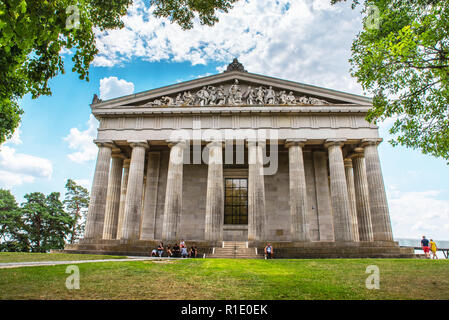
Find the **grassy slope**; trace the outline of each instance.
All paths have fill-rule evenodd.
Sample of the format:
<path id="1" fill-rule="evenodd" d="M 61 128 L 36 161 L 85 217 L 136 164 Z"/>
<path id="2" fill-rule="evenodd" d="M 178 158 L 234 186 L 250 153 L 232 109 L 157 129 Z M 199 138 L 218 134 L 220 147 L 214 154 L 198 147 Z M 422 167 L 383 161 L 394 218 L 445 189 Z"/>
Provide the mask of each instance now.
<path id="1" fill-rule="evenodd" d="M 46 261 L 62 261 L 85 260 L 113 259 L 127 258 L 125 257 L 118 256 L 98 255 L 74 254 L 47 253 L 32 253 L 10 252 L 0 252 L 0 263 L 23 262 Z"/>
<path id="2" fill-rule="evenodd" d="M 80 264 L 80 290 L 69 290 L 65 289 L 66 266 L 36 267 L 13 269 L 0 269 L 0 299 L 187 299 L 449 299 L 449 261 L 365 259 L 315 260 L 250 260 L 190 259 L 165 263 L 148 261 L 142 262 L 113 262 Z M 377 265 L 380 269 L 380 290 L 369 290 L 365 288 L 366 270 L 367 265 Z"/>

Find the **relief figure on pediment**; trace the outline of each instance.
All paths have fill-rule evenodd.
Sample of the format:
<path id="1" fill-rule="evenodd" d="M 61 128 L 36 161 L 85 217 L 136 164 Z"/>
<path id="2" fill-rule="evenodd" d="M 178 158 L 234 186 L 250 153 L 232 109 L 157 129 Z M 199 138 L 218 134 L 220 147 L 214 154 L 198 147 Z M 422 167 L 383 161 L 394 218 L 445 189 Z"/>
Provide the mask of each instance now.
<path id="1" fill-rule="evenodd" d="M 252 86 L 248 86 L 247 90 L 244 92 L 242 98 L 243 98 L 243 102 L 248 105 L 252 105 L 255 104 L 256 98 L 256 94 L 254 91 L 251 87 Z"/>
<path id="2" fill-rule="evenodd" d="M 174 105 L 174 101 L 173 98 L 166 96 L 165 96 L 161 98 L 161 104 L 163 105 L 170 106 Z"/>
<path id="3" fill-rule="evenodd" d="M 210 105 L 215 105 L 216 103 L 217 96 L 216 92 L 216 88 L 213 86 L 208 86 L 207 88 L 209 96 L 209 99 L 207 104 Z"/>
<path id="4" fill-rule="evenodd" d="M 216 105 L 225 105 L 226 103 L 226 97 L 224 88 L 221 84 L 219 88 L 218 87 L 215 93 L 216 97 L 215 99 L 216 103 Z"/>
<path id="5" fill-rule="evenodd" d="M 256 98 L 256 103 L 259 104 L 264 104 L 264 91 L 263 87 L 259 87 L 258 89 L 257 87 Z"/>
<path id="6" fill-rule="evenodd" d="M 279 104 L 287 104 L 287 96 L 286 92 L 282 90 L 282 91 L 279 92 L 278 97 Z"/>
<path id="7" fill-rule="evenodd" d="M 271 86 L 267 89 L 266 90 L 264 99 L 266 100 L 264 102 L 267 104 L 275 104 L 275 92 L 272 88 L 272 86 Z"/>
<path id="8" fill-rule="evenodd" d="M 208 104 L 209 94 L 206 87 L 204 87 L 196 93 L 196 104 L 201 105 L 199 106 L 204 106 Z"/>
<path id="9" fill-rule="evenodd" d="M 188 92 L 184 92 L 183 96 L 184 104 L 187 105 L 193 105 L 194 99 L 194 98 L 190 91 L 186 91 Z"/>
<path id="10" fill-rule="evenodd" d="M 228 101 L 227 101 L 229 105 L 235 105 L 236 103 L 236 96 L 239 89 L 239 82 L 236 78 L 235 81 L 233 85 L 231 85 L 228 91 Z"/>
<path id="11" fill-rule="evenodd" d="M 182 106 L 184 103 L 184 101 L 181 93 L 179 93 L 176 97 L 175 101 L 175 105 L 178 106 Z"/>
<path id="12" fill-rule="evenodd" d="M 309 100 L 306 96 L 302 96 L 298 98 L 298 103 L 301 104 L 310 104 L 309 101 Z"/>
<path id="13" fill-rule="evenodd" d="M 296 104 L 296 99 L 292 91 L 290 91 L 288 95 L 286 97 L 286 102 L 288 105 L 292 105 Z"/>

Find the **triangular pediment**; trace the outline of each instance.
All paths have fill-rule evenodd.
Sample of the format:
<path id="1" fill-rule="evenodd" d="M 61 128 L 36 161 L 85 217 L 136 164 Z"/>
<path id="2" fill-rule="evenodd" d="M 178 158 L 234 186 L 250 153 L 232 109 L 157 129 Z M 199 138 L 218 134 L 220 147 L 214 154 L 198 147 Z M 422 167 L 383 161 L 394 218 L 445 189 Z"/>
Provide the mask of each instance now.
<path id="1" fill-rule="evenodd" d="M 286 106 L 293 105 L 340 105 L 344 104 L 363 105 L 371 105 L 371 100 L 365 97 L 304 84 L 241 71 L 231 71 L 180 83 L 106 101 L 95 101 L 91 108 L 107 108 L 146 107 L 150 108 L 171 107 L 180 107 L 235 106 L 282 105 Z"/>

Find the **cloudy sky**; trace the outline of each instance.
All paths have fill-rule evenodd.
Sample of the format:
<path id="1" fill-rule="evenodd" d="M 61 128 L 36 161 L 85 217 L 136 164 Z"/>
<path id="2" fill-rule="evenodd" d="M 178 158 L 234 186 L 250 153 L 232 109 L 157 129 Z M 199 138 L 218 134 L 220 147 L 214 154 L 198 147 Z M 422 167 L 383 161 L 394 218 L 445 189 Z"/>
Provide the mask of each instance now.
<path id="1" fill-rule="evenodd" d="M 71 72 L 70 52 L 66 54 L 66 73 L 51 80 L 53 95 L 33 100 L 26 96 L 21 102 L 25 112 L 21 126 L 12 139 L 0 147 L 0 188 L 10 189 L 20 203 L 26 193 L 37 191 L 48 193 L 56 190 L 63 194 L 66 180 L 71 178 L 90 189 L 98 149 L 92 142 L 96 135 L 98 123 L 91 115 L 89 105 L 95 92 L 106 99 L 142 91 L 221 72 L 234 57 L 238 57 L 248 71 L 362 95 L 362 88 L 350 77 L 348 60 L 352 41 L 361 27 L 362 16 L 358 10 L 351 10 L 349 4 L 329 5 L 330 0 L 277 0 L 240 0 L 228 14 L 220 15 L 220 22 L 214 27 L 195 26 L 193 30 L 185 31 L 165 20 L 153 18 L 151 9 L 141 0 L 136 0 L 124 19 L 125 29 L 98 33 L 97 44 L 100 52 L 90 70 L 90 82 L 81 81 Z M 425 156 L 419 152 L 399 147 L 394 148 L 388 144 L 388 122 L 380 126 L 381 135 L 385 141 L 379 148 L 395 237 L 417 238 L 424 234 L 435 239 L 449 240 L 449 168 L 444 161 Z"/>

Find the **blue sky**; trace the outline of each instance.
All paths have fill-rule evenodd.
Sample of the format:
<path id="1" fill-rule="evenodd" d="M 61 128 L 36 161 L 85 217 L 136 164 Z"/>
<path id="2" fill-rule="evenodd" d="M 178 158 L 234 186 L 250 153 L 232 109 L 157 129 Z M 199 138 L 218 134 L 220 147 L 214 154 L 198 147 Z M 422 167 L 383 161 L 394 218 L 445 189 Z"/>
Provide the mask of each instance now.
<path id="1" fill-rule="evenodd" d="M 352 40 L 362 25 L 359 11 L 350 9 L 349 4 L 330 6 L 327 0 L 318 1 L 298 0 L 294 2 L 262 0 L 241 1 L 226 15 L 220 15 L 220 22 L 213 28 L 196 25 L 193 30 L 184 32 L 166 20 L 153 18 L 151 8 L 147 8 L 141 0 L 136 0 L 125 19 L 125 29 L 97 34 L 97 42 L 100 52 L 90 70 L 90 82 L 79 80 L 76 74 L 71 73 L 70 53 L 66 54 L 66 74 L 55 77 L 51 82 L 52 96 L 33 100 L 27 96 L 21 102 L 25 113 L 19 130 L 12 140 L 0 147 L 0 188 L 9 188 L 20 203 L 24 194 L 36 191 L 47 193 L 57 190 L 63 194 L 66 180 L 72 178 L 90 189 L 97 149 L 91 140 L 95 137 L 97 122 L 91 117 L 89 105 L 95 92 L 104 99 L 142 91 L 221 72 L 233 57 L 238 57 L 248 71 L 357 94 L 363 93 L 356 81 L 350 77 L 348 61 Z M 395 237 L 417 238 L 423 234 L 438 239 L 449 239 L 449 168 L 445 162 L 402 147 L 394 148 L 388 144 L 388 122 L 379 128 L 384 141 L 379 148 Z"/>

